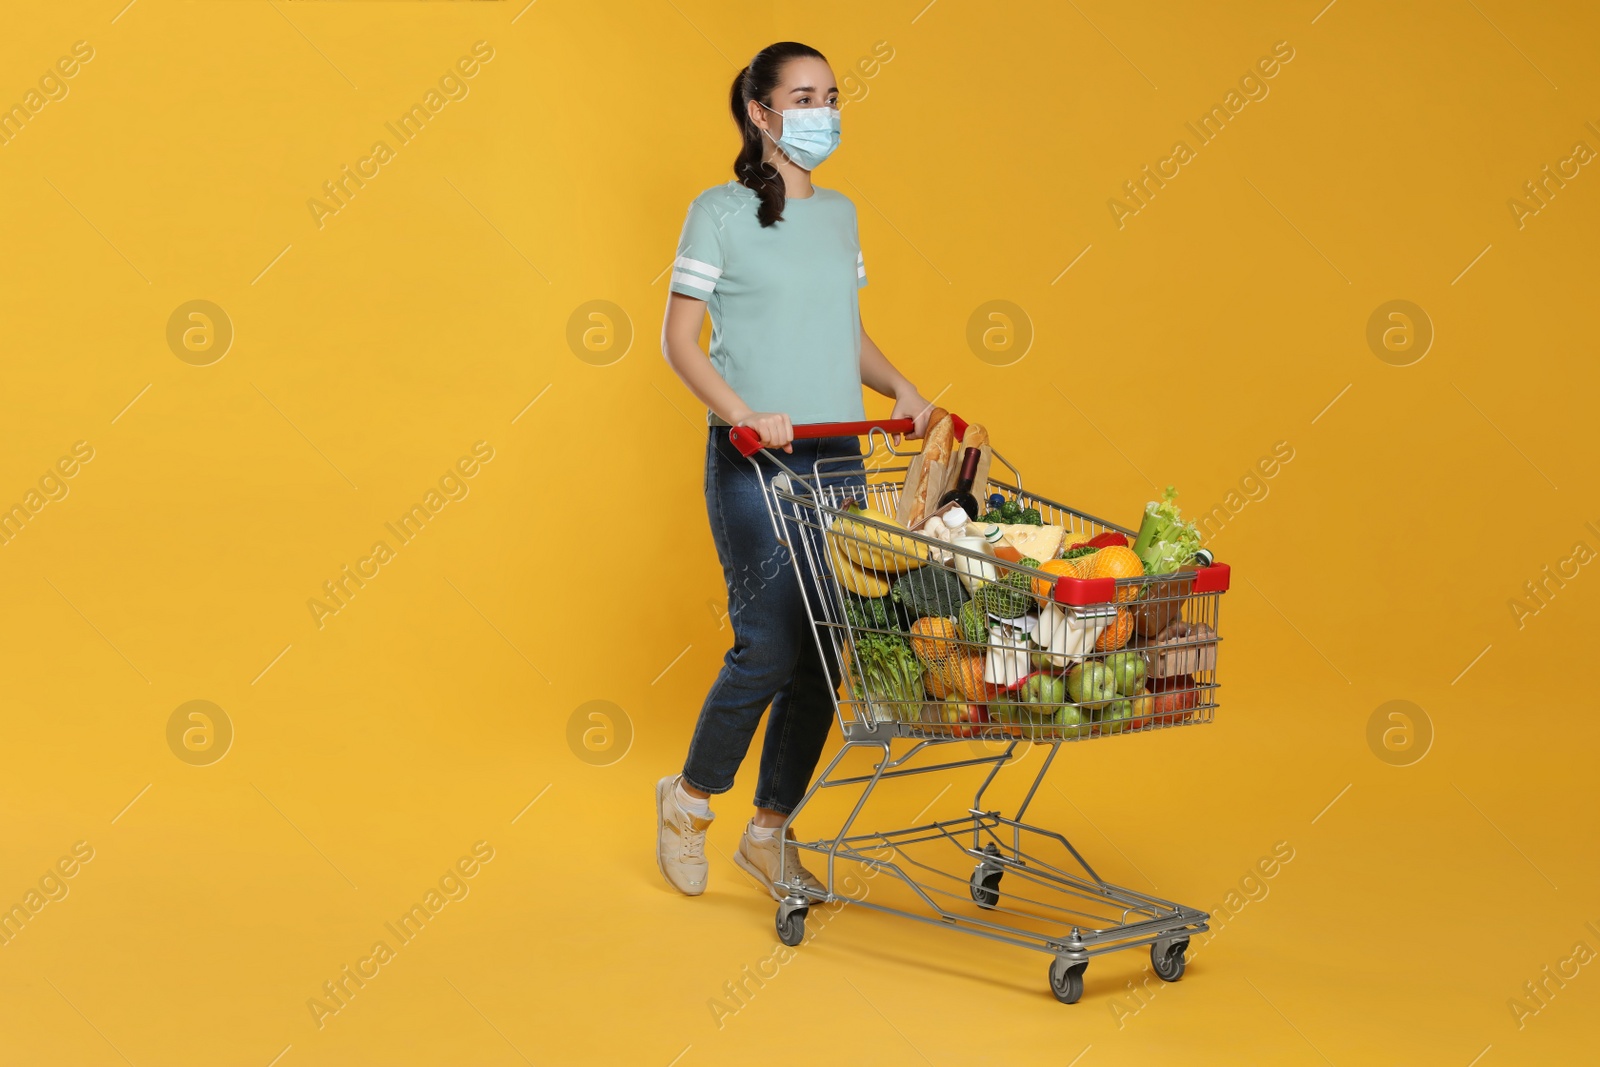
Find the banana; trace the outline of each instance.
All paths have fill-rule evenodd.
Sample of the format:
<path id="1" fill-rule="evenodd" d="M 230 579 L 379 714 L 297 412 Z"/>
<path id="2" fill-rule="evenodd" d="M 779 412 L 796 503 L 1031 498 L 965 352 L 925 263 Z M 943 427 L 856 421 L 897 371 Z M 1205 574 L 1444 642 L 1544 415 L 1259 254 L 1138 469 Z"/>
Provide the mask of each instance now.
<path id="1" fill-rule="evenodd" d="M 829 550 L 834 572 L 841 584 L 849 591 L 859 596 L 873 598 L 886 596 L 891 588 L 888 580 L 869 570 L 852 563 L 840 550 L 840 542 L 835 540 L 830 542 Z"/>
<path id="2" fill-rule="evenodd" d="M 872 527 L 863 522 L 840 518 L 829 535 L 845 557 L 862 567 L 888 574 L 901 574 L 923 565 L 929 558 L 928 546 L 914 540 Z M 895 519 L 878 509 L 852 503 L 847 510 L 849 514 L 897 528 L 904 529 Z"/>

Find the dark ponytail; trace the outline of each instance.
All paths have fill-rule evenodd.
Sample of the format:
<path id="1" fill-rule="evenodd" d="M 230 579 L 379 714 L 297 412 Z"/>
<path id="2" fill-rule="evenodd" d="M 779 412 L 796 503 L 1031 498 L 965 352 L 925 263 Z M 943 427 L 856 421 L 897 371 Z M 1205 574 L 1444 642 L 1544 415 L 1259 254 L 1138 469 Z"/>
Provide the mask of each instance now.
<path id="1" fill-rule="evenodd" d="M 772 44 L 761 50 L 733 80 L 730 100 L 734 121 L 740 132 L 742 144 L 734 163 L 734 172 L 739 182 L 757 193 L 761 201 L 757 216 L 761 226 L 768 227 L 781 220 L 785 201 L 785 186 L 776 168 L 763 160 L 767 136 L 749 118 L 747 105 L 752 99 L 770 107 L 770 96 L 777 85 L 784 63 L 796 57 L 813 57 L 827 61 L 821 52 L 804 44 L 786 41 Z"/>

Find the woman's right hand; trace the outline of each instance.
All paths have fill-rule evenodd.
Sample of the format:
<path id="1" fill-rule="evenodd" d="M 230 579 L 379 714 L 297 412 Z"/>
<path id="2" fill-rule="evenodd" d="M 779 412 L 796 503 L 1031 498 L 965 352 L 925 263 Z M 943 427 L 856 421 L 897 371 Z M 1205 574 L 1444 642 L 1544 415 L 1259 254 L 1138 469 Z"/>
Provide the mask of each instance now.
<path id="1" fill-rule="evenodd" d="M 762 447 L 782 447 L 785 452 L 792 453 L 792 442 L 794 438 L 792 422 L 787 414 L 767 412 L 753 412 L 733 423 L 738 426 L 745 426 L 756 430 L 760 436 Z"/>

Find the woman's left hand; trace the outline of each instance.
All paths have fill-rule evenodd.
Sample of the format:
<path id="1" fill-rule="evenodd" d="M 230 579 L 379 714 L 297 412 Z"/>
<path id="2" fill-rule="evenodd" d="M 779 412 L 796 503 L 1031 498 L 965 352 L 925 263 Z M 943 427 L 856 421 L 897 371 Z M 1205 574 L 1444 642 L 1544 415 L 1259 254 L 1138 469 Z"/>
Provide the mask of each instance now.
<path id="1" fill-rule="evenodd" d="M 913 432 L 908 435 L 895 435 L 895 444 L 898 448 L 902 438 L 915 440 L 923 438 L 927 431 L 927 424 L 934 405 L 924 398 L 913 388 L 907 392 L 897 395 L 891 416 L 892 419 L 912 418 L 916 421 Z"/>

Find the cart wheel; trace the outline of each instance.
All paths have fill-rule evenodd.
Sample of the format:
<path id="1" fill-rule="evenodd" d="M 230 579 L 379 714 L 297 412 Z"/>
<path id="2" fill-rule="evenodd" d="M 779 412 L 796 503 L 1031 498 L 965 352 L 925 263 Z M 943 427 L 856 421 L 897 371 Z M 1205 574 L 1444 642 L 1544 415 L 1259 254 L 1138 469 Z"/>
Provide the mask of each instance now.
<path id="1" fill-rule="evenodd" d="M 993 908 L 998 904 L 999 898 L 998 887 L 1003 871 L 987 869 L 981 863 L 975 870 L 970 880 L 970 890 L 972 898 L 976 903 L 985 908 Z"/>
<path id="2" fill-rule="evenodd" d="M 794 947 L 800 943 L 804 936 L 804 926 L 807 913 L 807 908 L 798 908 L 785 914 L 781 905 L 774 922 L 780 939 L 785 946 Z"/>
<path id="3" fill-rule="evenodd" d="M 1186 965 L 1186 951 L 1188 939 L 1164 944 L 1160 942 L 1153 944 L 1151 950 L 1152 965 L 1158 977 L 1167 982 L 1175 982 L 1182 978 Z"/>
<path id="4" fill-rule="evenodd" d="M 1079 1000 L 1083 991 L 1083 974 L 1087 966 L 1086 962 L 1075 963 L 1061 958 L 1055 958 L 1050 965 L 1049 976 L 1051 989 L 1056 998 L 1063 1003 L 1072 1004 Z"/>

